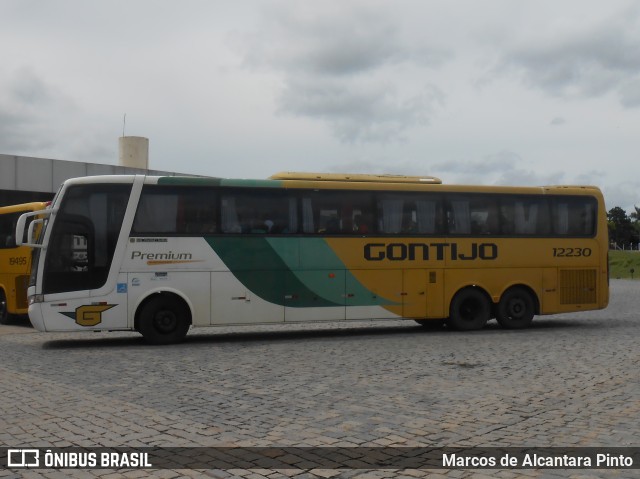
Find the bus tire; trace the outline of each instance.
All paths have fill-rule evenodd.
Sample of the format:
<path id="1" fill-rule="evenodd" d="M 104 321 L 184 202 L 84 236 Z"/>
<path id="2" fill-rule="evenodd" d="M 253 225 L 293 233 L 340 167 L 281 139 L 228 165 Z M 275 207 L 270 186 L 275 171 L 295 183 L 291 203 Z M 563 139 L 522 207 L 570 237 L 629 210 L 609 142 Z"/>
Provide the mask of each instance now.
<path id="1" fill-rule="evenodd" d="M 459 291 L 454 297 L 450 305 L 450 315 L 447 323 L 453 328 L 459 331 L 466 331 L 482 329 L 490 318 L 491 312 L 491 306 L 488 297 L 479 289 L 470 287 Z"/>
<path id="2" fill-rule="evenodd" d="M 185 302 L 181 299 L 173 295 L 159 294 L 154 296 L 143 304 L 139 314 L 138 320 L 137 329 L 143 336 L 145 340 L 151 344 L 171 344 L 181 342 L 185 337 L 191 324 L 191 317 L 189 309 Z"/>
<path id="3" fill-rule="evenodd" d="M 510 329 L 522 329 L 530 326 L 535 313 L 535 301 L 531 294 L 526 288 L 520 287 L 512 287 L 503 294 L 498 304 L 496 318 L 498 322 L 503 328 Z"/>
<path id="4" fill-rule="evenodd" d="M 7 325 L 11 324 L 13 321 L 13 315 L 9 314 L 8 309 L 7 299 L 4 290 L 0 289 L 0 324 Z"/>

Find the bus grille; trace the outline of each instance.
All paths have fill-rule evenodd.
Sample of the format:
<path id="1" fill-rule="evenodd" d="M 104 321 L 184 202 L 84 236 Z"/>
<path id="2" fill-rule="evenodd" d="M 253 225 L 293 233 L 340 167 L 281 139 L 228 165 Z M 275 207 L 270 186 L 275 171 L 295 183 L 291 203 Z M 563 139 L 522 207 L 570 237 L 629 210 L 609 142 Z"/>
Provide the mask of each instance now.
<path id="1" fill-rule="evenodd" d="M 29 275 L 22 275 L 16 277 L 15 283 L 16 297 L 16 307 L 19 309 L 26 309 L 28 306 L 27 291 L 29 280 Z"/>
<path id="2" fill-rule="evenodd" d="M 596 303 L 596 285 L 597 271 L 593 269 L 587 269 L 583 270 L 560 270 L 560 304 L 589 304 Z"/>

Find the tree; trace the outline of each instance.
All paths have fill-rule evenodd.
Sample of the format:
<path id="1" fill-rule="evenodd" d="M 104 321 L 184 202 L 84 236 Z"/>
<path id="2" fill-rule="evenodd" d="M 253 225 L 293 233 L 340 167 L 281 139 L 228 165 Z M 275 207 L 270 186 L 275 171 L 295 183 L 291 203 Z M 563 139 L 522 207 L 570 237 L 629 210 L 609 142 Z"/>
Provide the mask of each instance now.
<path id="1" fill-rule="evenodd" d="M 630 213 L 629 217 L 632 221 L 632 226 L 634 234 L 633 233 L 633 238 L 638 240 L 639 244 L 640 242 L 640 207 L 634 205 L 634 211 Z M 638 248 L 640 249 L 640 243 Z"/>
<path id="2" fill-rule="evenodd" d="M 619 245 L 627 245 L 632 242 L 634 230 L 631 220 L 625 211 L 620 207 L 616 206 L 609 210 L 607 217 L 609 229 L 609 235 L 610 241 L 614 242 Z M 639 214 L 640 211 L 636 211 L 635 214 Z"/>

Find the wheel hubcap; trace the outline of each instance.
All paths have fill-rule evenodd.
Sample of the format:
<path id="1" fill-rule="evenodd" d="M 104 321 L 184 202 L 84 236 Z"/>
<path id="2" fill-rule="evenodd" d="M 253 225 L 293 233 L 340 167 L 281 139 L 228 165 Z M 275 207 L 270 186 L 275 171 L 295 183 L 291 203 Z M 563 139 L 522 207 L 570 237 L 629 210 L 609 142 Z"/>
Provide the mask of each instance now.
<path id="1" fill-rule="evenodd" d="M 461 311 L 461 316 L 464 320 L 469 321 L 473 321 L 477 316 L 477 312 L 479 308 L 478 302 L 474 300 L 467 300 L 462 304 Z"/>
<path id="2" fill-rule="evenodd" d="M 175 315 L 172 311 L 164 310 L 166 311 L 160 311 L 155 315 L 154 321 L 156 328 L 160 331 L 164 333 L 172 331 L 176 327 L 177 323 L 177 319 Z"/>
<path id="3" fill-rule="evenodd" d="M 519 299 L 515 299 L 511 301 L 509 310 L 511 316 L 515 319 L 522 319 L 523 315 L 526 310 L 526 307 L 523 301 Z"/>

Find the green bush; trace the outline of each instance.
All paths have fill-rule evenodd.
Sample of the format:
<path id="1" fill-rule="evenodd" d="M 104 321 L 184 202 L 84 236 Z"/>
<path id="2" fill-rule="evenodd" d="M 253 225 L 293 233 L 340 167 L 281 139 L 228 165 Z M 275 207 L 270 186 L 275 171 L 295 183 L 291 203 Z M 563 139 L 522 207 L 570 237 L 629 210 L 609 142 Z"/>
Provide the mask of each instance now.
<path id="1" fill-rule="evenodd" d="M 609 275 L 611 279 L 624 278 L 640 279 L 640 251 L 627 251 L 611 250 L 609 253 Z M 633 268 L 634 272 L 630 273 Z"/>

